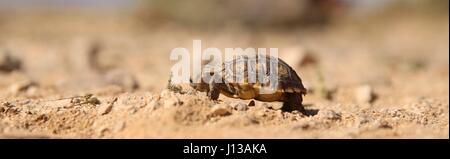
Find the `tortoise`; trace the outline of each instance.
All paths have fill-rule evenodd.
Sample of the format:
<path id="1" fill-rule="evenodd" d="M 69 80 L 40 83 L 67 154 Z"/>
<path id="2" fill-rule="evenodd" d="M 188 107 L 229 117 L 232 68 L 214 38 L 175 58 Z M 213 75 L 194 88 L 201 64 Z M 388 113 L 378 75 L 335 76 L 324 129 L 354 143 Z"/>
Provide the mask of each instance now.
<path id="1" fill-rule="evenodd" d="M 198 83 L 194 83 L 190 78 L 190 86 L 201 92 L 206 92 L 209 98 L 213 100 L 218 100 L 220 94 L 233 98 L 246 100 L 253 99 L 265 102 L 283 102 L 282 111 L 286 111 L 288 112 L 296 110 L 304 113 L 304 107 L 302 106 L 303 96 L 306 95 L 307 91 L 304 87 L 301 79 L 295 71 L 281 59 L 270 56 L 253 56 L 241 55 L 235 57 L 232 59 L 221 64 L 222 66 L 221 70 L 216 72 L 210 71 L 203 71 L 200 76 L 203 77 L 209 74 L 211 78 L 206 80 L 202 78 Z M 267 93 L 261 93 L 262 87 L 267 88 L 273 88 L 274 91 Z M 263 77 L 256 76 L 256 78 L 261 80 L 255 80 L 255 76 L 257 72 L 264 73 Z M 275 82 L 271 82 L 270 77 L 276 77 L 273 79 L 278 80 L 278 85 L 274 85 Z M 278 73 L 274 76 L 270 76 L 270 72 L 278 69 Z M 278 66 L 274 67 L 276 63 L 270 64 L 272 62 L 278 62 Z M 245 72 L 243 74 L 235 73 L 239 71 Z M 217 65 L 212 68 L 219 66 Z"/>

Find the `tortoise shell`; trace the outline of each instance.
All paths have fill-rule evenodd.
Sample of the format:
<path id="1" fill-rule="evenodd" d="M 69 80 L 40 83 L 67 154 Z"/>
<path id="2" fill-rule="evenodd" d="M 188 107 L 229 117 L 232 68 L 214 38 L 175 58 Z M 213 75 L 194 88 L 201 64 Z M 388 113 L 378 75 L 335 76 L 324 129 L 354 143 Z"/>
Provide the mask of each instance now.
<path id="1" fill-rule="evenodd" d="M 229 61 L 224 62 L 220 71 L 215 73 L 210 71 L 220 65 L 214 66 L 203 72 L 202 76 L 209 75 L 213 77 L 205 81 L 202 77 L 201 83 L 191 83 L 191 86 L 197 90 L 207 92 L 208 96 L 213 100 L 218 100 L 220 93 L 228 97 L 247 100 L 253 99 L 265 102 L 270 102 L 279 101 L 284 102 L 283 109 L 288 111 L 295 110 L 303 111 L 302 103 L 303 97 L 307 92 L 302 83 L 301 79 L 294 70 L 281 59 L 269 56 L 252 56 L 240 55 Z M 263 92 L 263 90 L 272 90 L 269 92 Z"/>
<path id="2" fill-rule="evenodd" d="M 244 56 L 238 56 L 232 60 L 222 63 L 222 77 L 227 89 L 221 89 L 221 93 L 231 98 L 252 99 L 269 102 L 278 101 L 285 101 L 284 93 L 298 93 L 303 95 L 306 94 L 306 90 L 303 85 L 301 79 L 294 70 L 281 59 L 268 56 L 261 57 L 263 58 Z M 269 94 L 261 93 L 261 89 L 262 87 L 274 89 L 273 93 Z M 272 85 L 270 78 L 271 72 L 276 79 L 279 85 Z M 262 74 L 262 76 L 258 76 L 258 72 Z"/>

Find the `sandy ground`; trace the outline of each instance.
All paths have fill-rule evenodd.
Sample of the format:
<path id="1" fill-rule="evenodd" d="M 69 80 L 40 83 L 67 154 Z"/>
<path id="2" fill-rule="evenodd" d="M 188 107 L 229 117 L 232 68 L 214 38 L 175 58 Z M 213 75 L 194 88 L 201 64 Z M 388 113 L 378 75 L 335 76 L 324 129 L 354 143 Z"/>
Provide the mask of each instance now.
<path id="1" fill-rule="evenodd" d="M 321 29 L 266 30 L 258 32 L 228 25 L 220 29 L 192 29 L 170 25 L 153 29 L 135 28 L 134 23 L 118 16 L 77 16 L 37 14 L 32 16 L 19 14 L 16 18 L 0 25 L 0 47 L 3 51 L 1 61 L 15 61 L 4 57 L 8 54 L 21 62 L 22 68 L 11 72 L 2 70 L 0 74 L 0 138 L 449 138 L 449 40 L 448 17 L 393 16 L 371 23 L 354 22 Z M 298 72 L 309 92 L 303 100 L 309 114 L 281 112 L 279 103 L 256 102 L 256 106 L 247 106 L 250 101 L 236 100 L 221 96 L 218 102 L 209 101 L 203 93 L 196 92 L 184 86 L 182 92 L 172 92 L 166 89 L 170 68 L 174 62 L 169 61 L 169 53 L 175 47 L 185 47 L 191 50 L 193 39 L 201 39 L 204 47 L 278 47 L 282 58 Z M 304 56 L 314 58 L 315 62 L 305 63 Z M 95 51 L 97 45 L 99 49 L 97 57 L 92 55 Z"/>

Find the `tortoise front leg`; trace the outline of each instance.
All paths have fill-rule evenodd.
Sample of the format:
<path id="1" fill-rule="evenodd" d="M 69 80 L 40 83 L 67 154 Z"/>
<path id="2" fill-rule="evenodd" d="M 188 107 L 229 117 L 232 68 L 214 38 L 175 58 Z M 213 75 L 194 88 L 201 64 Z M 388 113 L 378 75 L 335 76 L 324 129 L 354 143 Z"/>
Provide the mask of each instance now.
<path id="1" fill-rule="evenodd" d="M 303 98 L 301 94 L 297 93 L 289 93 L 285 95 L 286 97 L 286 99 L 283 104 L 282 111 L 290 112 L 296 110 L 303 113 L 305 112 L 305 110 L 302 104 Z"/>
<path id="2" fill-rule="evenodd" d="M 219 84 L 214 82 L 214 80 L 211 80 L 209 86 L 209 91 L 207 92 L 207 96 L 212 100 L 218 100 L 220 93 L 220 89 Z"/>

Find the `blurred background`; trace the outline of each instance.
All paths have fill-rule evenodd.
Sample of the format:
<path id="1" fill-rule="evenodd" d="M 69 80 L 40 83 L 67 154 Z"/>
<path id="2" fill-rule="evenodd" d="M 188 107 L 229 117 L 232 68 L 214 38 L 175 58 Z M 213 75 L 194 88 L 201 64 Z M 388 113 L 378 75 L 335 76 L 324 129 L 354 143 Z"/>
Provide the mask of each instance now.
<path id="1" fill-rule="evenodd" d="M 192 48 L 192 39 L 202 39 L 203 49 L 210 46 L 222 49 L 229 47 L 278 47 L 282 58 L 295 68 L 311 91 L 322 92 L 320 97 L 328 98 L 336 89 L 345 94 L 345 88 L 367 85 L 383 88 L 385 95 L 402 96 L 416 94 L 425 95 L 448 94 L 448 7 L 447 0 L 246 0 L 96 0 L 0 0 L 0 85 L 2 97 L 20 96 L 31 97 L 41 97 L 49 93 L 72 93 L 95 90 L 113 85 L 118 86 L 118 91 L 159 91 L 165 88 L 172 63 L 168 55 L 173 48 L 180 47 Z M 346 101 L 345 95 L 337 95 L 335 99 Z M 427 85 L 427 89 L 417 87 L 420 85 Z"/>

